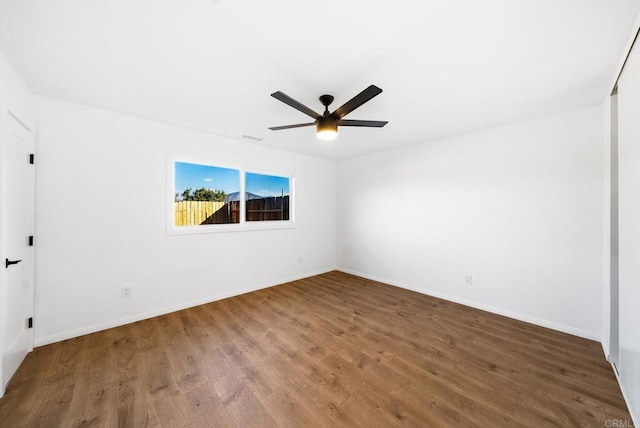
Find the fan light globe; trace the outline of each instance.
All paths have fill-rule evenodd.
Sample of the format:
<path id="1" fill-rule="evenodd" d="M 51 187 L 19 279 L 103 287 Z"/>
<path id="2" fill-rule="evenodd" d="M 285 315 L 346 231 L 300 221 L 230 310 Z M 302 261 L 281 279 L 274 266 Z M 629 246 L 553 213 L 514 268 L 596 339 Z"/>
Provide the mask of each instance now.
<path id="1" fill-rule="evenodd" d="M 337 129 L 338 127 L 337 120 L 331 117 L 327 111 L 324 116 L 318 118 L 316 122 L 316 128 L 317 138 L 324 141 L 329 141 L 334 140 L 337 136 Z"/>
<path id="2" fill-rule="evenodd" d="M 317 133 L 317 137 L 319 140 L 326 141 L 331 141 L 337 138 L 337 131 L 330 129 L 327 129 L 323 130 L 319 130 Z"/>

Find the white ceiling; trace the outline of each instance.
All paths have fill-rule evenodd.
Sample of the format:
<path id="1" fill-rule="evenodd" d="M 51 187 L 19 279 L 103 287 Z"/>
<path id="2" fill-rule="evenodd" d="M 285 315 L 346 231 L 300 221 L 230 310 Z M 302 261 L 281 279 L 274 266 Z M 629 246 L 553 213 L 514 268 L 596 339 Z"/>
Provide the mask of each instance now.
<path id="1" fill-rule="evenodd" d="M 35 93 L 240 138 L 243 134 L 265 138 L 260 144 L 332 159 L 339 159 L 601 102 L 607 93 L 640 7 L 639 0 L 438 0 L 434 1 L 326 0 L 322 2 L 283 0 L 0 0 L 0 47 Z M 328 143 L 316 140 L 313 127 L 271 132 L 268 127 L 309 121 L 308 117 L 268 96 L 278 89 L 317 111 L 323 110 L 317 97 L 325 93 L 335 95 L 334 109 L 372 83 L 385 91 L 346 118 L 390 121 L 383 129 L 341 128 L 338 140 Z"/>

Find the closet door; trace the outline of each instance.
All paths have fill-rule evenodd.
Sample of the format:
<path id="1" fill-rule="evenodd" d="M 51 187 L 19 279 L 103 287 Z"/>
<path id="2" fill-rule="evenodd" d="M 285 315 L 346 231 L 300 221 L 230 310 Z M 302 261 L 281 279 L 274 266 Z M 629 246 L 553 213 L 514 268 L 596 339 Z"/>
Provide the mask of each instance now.
<path id="1" fill-rule="evenodd" d="M 636 417 L 640 416 L 640 47 L 637 42 L 628 59 L 618 83 L 618 118 L 619 132 L 618 137 L 619 193 L 619 372 L 624 390 Z"/>

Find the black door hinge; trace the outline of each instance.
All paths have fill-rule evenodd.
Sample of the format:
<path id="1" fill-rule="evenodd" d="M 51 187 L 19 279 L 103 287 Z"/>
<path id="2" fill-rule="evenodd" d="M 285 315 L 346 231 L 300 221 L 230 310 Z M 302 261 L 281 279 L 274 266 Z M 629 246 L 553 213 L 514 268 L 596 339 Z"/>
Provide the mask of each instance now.
<path id="1" fill-rule="evenodd" d="M 28 246 L 34 246 L 34 236 L 29 236 L 28 239 Z"/>
<path id="2" fill-rule="evenodd" d="M 35 154 L 29 154 L 29 164 L 32 164 L 32 166 L 35 162 Z"/>
<path id="3" fill-rule="evenodd" d="M 33 317 L 29 317 L 27 321 L 27 325 L 29 329 L 33 328 Z"/>

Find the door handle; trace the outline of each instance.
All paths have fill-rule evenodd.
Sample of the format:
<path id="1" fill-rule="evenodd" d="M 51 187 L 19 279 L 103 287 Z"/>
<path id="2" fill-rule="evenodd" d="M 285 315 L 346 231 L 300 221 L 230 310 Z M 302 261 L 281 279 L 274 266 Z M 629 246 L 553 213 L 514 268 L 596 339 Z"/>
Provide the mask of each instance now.
<path id="1" fill-rule="evenodd" d="M 11 265 L 17 264 L 21 262 L 23 260 L 13 260 L 5 259 L 5 268 L 7 268 Z"/>

